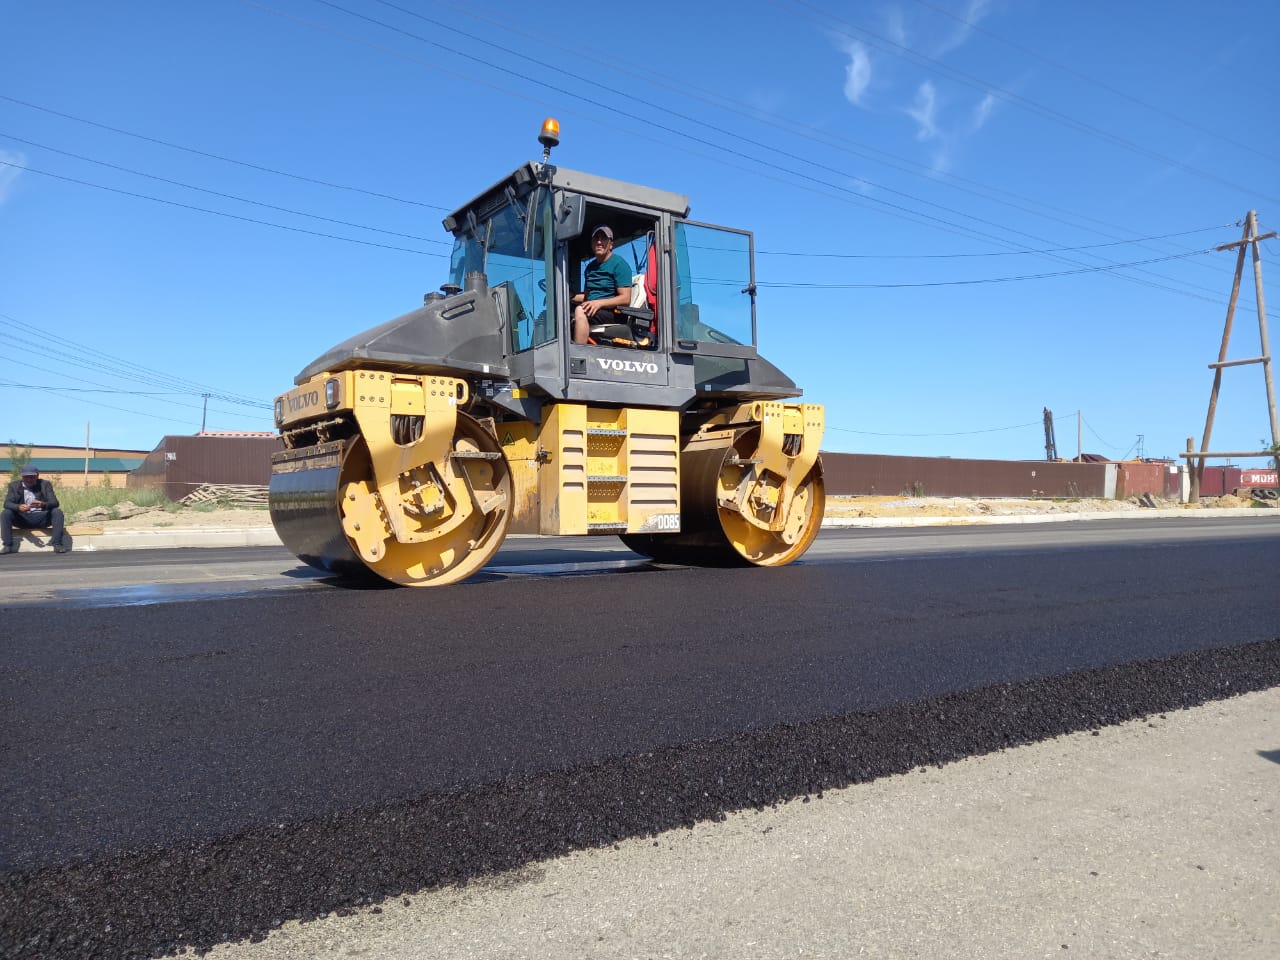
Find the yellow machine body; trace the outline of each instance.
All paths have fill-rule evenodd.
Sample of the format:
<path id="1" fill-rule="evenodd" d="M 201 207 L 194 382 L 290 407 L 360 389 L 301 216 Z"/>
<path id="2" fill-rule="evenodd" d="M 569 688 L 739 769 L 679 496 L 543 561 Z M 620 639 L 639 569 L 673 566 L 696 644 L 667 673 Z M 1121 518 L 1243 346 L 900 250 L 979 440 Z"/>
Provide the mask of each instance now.
<path id="1" fill-rule="evenodd" d="M 560 402 L 545 405 L 542 422 L 471 417 L 465 410 L 472 398 L 467 380 L 372 369 L 325 373 L 279 397 L 276 410 L 288 448 L 274 458 L 272 516 L 287 546 L 309 563 L 348 574 L 363 566 L 391 581 L 413 586 L 454 582 L 480 569 L 510 532 L 546 535 L 610 534 L 660 561 L 703 560 L 709 531 L 722 541 L 717 550 L 763 566 L 788 562 L 806 549 L 821 520 L 821 476 L 818 452 L 823 430 L 822 406 L 762 400 L 723 409 L 684 435 L 679 411 Z"/>

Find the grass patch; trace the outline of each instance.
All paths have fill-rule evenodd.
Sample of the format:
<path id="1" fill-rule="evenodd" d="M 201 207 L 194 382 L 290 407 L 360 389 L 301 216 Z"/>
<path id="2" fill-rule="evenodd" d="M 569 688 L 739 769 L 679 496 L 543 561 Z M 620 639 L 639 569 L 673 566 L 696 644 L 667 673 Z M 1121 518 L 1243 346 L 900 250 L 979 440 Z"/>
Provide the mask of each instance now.
<path id="1" fill-rule="evenodd" d="M 140 506 L 153 507 L 162 507 L 166 510 L 180 510 L 182 506 L 169 500 L 160 490 L 153 488 L 62 488 L 55 486 L 55 491 L 63 511 L 68 517 L 94 507 L 105 507 L 112 508 L 124 501 L 130 501 Z"/>
<path id="2" fill-rule="evenodd" d="M 62 509 L 68 518 L 84 511 L 97 507 L 107 507 L 112 519 L 119 519 L 114 507 L 127 500 L 141 507 L 161 509 L 173 516 L 190 510 L 205 513 L 226 509 L 247 510 L 268 510 L 268 506 L 264 504 L 240 504 L 231 499 L 221 499 L 188 505 L 168 499 L 160 489 L 151 487 L 141 488 L 66 488 L 56 484 L 55 489 Z"/>

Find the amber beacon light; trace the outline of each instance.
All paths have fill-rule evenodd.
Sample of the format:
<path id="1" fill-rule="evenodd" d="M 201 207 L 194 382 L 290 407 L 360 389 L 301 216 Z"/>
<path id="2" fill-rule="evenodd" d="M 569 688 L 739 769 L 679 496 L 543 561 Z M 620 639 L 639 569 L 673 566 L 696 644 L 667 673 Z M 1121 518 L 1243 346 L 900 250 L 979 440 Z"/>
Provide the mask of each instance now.
<path id="1" fill-rule="evenodd" d="M 559 144 L 560 124 L 555 118 L 545 118 L 537 141 L 544 146 L 543 163 L 548 161 L 551 149 Z"/>

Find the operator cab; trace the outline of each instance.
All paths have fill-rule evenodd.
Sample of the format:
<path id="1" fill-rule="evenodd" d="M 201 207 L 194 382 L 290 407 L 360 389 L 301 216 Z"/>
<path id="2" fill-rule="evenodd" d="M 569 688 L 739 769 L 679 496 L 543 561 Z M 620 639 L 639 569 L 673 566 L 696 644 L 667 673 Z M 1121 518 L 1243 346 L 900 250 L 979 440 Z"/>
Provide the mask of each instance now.
<path id="1" fill-rule="evenodd" d="M 490 399 L 525 414 L 544 399 L 684 409 L 699 395 L 772 398 L 799 396 L 795 383 L 757 355 L 753 239 L 749 232 L 688 221 L 688 197 L 550 165 L 550 148 L 558 143 L 558 124 L 550 136 L 544 124 L 542 163 L 529 162 L 445 219 L 444 226 L 455 237 L 447 295 L 474 288 L 482 274 L 497 310 L 508 385 L 495 382 Z M 572 343 L 573 294 L 582 290 L 585 265 L 593 258 L 590 231 L 602 223 L 614 232 L 614 254 L 624 259 L 633 273 L 631 305 L 618 310 L 625 321 L 592 330 L 592 344 Z"/>

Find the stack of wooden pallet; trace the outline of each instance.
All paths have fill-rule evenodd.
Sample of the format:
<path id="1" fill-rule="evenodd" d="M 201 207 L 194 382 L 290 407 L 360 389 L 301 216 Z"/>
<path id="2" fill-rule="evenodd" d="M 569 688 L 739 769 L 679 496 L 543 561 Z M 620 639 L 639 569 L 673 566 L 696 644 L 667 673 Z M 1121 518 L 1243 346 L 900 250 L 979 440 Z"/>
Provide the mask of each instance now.
<path id="1" fill-rule="evenodd" d="M 180 502 L 187 505 L 192 505 L 211 502 L 232 504 L 238 506 L 266 506 L 268 502 L 268 487 L 264 485 L 240 484 L 203 484 L 195 490 L 182 498 Z"/>

